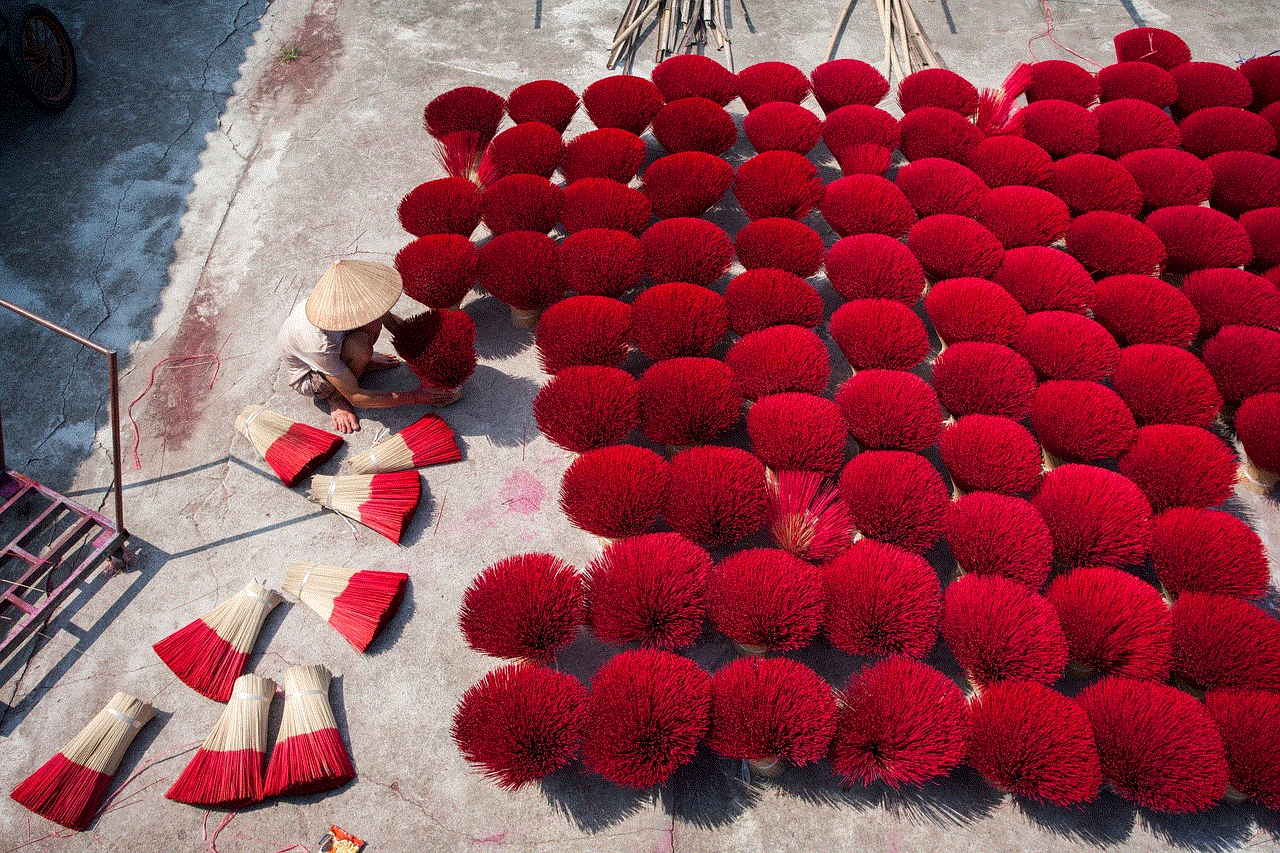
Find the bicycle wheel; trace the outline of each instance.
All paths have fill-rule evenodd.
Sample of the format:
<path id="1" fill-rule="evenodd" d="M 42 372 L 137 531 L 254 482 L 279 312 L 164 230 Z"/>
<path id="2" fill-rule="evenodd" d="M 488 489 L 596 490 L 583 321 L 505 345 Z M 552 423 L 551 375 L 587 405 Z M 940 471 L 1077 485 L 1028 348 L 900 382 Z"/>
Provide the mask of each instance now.
<path id="1" fill-rule="evenodd" d="M 9 46 L 18 81 L 31 99 L 42 108 L 55 113 L 66 108 L 74 98 L 77 79 L 76 62 L 72 45 L 64 28 L 56 16 L 46 8 L 34 4 L 28 6 L 19 14 L 10 28 Z"/>

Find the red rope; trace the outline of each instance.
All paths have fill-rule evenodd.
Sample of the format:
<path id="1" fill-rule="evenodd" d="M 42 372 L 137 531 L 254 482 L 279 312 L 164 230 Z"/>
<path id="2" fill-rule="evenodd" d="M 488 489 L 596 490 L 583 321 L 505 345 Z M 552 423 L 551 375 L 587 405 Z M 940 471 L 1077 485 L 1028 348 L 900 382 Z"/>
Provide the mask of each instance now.
<path id="1" fill-rule="evenodd" d="M 1058 41 L 1053 34 L 1055 28 L 1053 16 L 1048 4 L 1048 0 L 1041 0 L 1042 9 L 1046 24 L 1046 30 L 1028 40 L 1027 45 L 1028 51 L 1034 60 L 1040 61 L 1032 47 L 1032 42 L 1047 37 L 1054 45 L 1080 59 L 1101 68 L 1103 64 L 1080 54 Z"/>
<path id="2" fill-rule="evenodd" d="M 127 410 L 127 416 L 135 434 L 133 453 L 135 470 L 140 470 L 141 466 L 139 453 L 140 433 L 137 423 L 132 414 L 133 406 L 142 399 L 154 385 L 156 372 L 163 365 L 172 361 L 184 361 L 205 358 L 212 358 L 216 367 L 208 387 L 212 388 L 220 371 L 221 359 L 217 353 L 204 353 L 193 355 L 169 356 L 154 365 L 151 371 L 148 384 L 139 395 L 132 400 Z"/>

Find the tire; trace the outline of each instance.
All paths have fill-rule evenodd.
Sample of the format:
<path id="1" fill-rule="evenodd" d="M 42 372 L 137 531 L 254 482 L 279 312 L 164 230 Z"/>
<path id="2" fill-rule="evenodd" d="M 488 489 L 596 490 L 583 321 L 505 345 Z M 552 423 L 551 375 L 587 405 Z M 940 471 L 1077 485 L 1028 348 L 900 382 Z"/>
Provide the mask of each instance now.
<path id="1" fill-rule="evenodd" d="M 77 69 L 73 46 L 65 29 L 55 15 L 44 7 L 33 4 L 25 7 L 11 25 L 9 35 L 9 48 L 16 78 L 30 99 L 38 106 L 50 112 L 60 112 L 70 104 L 76 93 Z"/>

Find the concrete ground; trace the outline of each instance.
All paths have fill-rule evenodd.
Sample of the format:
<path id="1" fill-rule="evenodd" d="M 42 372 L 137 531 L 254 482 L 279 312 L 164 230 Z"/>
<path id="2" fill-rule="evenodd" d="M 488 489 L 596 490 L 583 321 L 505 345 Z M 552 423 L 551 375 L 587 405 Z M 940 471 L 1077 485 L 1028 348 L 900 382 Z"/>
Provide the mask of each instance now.
<path id="1" fill-rule="evenodd" d="M 412 186 L 441 174 L 421 126 L 421 107 L 442 90 L 470 83 L 504 93 L 530 78 L 556 77 L 579 91 L 601 75 L 622 1 L 281 0 L 124 0 L 113 4 L 56 3 L 79 50 L 82 78 L 77 101 L 61 116 L 43 116 L 7 92 L 0 104 L 0 294 L 122 351 L 124 404 L 139 398 L 125 427 L 127 521 L 138 556 L 126 574 L 94 577 L 30 646 L 0 667 L 3 785 L 10 788 L 63 745 L 119 689 L 152 700 L 158 712 L 123 761 L 124 791 L 89 832 L 72 835 L 4 799 L 0 804 L 0 850 L 308 851 L 331 822 L 367 838 L 370 851 L 498 849 L 692 851 L 864 850 L 1280 849 L 1280 818 L 1247 805 L 1182 819 L 1149 814 L 1106 794 L 1084 811 L 1037 808 L 1000 796 L 965 771 L 917 792 L 845 791 L 822 769 L 793 770 L 776 783 L 743 783 L 737 764 L 702 756 L 655 795 L 627 792 L 573 769 L 515 794 L 503 793 L 462 762 L 447 733 L 456 699 L 497 662 L 466 649 L 455 626 L 460 594 L 480 568 L 511 553 L 546 549 L 583 567 L 599 551 L 594 539 L 570 527 L 556 507 L 557 481 L 571 458 L 537 434 L 528 407 L 542 380 L 529 332 L 512 329 L 502 305 L 473 295 L 465 307 L 477 321 L 481 362 L 461 402 L 441 412 L 466 445 L 464 462 L 423 471 L 428 492 L 401 548 L 320 508 L 276 481 L 231 423 L 245 404 L 260 403 L 314 425 L 326 424 L 324 413 L 289 390 L 275 360 L 274 333 L 281 320 L 335 256 L 388 260 L 408 240 L 395 221 L 396 203 Z M 271 614 L 249 665 L 275 679 L 292 663 L 324 662 L 336 673 L 335 704 L 361 775 L 340 792 L 270 803 L 231 816 L 170 803 L 162 796 L 221 710 L 176 681 L 148 647 L 256 578 L 278 585 L 288 562 L 303 560 L 408 571 L 413 592 L 385 636 L 363 657 L 305 608 L 284 604 Z M 109 504 L 102 363 L 8 316 L 0 317 L 4 427 L 9 464 L 96 507 Z M 1136 24 L 1167 25 L 1184 35 L 1197 58 L 1229 62 L 1275 49 L 1276 8 L 1265 0 L 1220 4 L 1157 0 L 1066 2 L 1050 2 L 1056 41 L 1099 63 L 1111 62 L 1111 36 Z M 1045 37 L 1045 16 L 1037 0 L 917 0 L 916 7 L 945 62 L 979 85 L 994 85 L 1018 60 L 1069 56 Z M 822 61 L 846 3 L 748 0 L 750 23 L 733 3 L 730 20 L 736 62 L 785 59 L 807 69 Z M 875 4 L 862 0 L 849 16 L 836 55 L 881 61 Z M 367 449 L 381 428 L 398 429 L 420 411 L 369 412 L 343 454 Z M 1276 507 L 1242 494 L 1236 504 L 1267 537 L 1275 565 L 1280 533 Z M 586 679 L 608 652 L 584 639 L 562 655 L 560 666 Z M 837 682 L 855 663 L 817 647 L 805 658 Z M 707 667 L 727 659 L 729 649 L 709 637 L 691 653 Z M 567 137 L 589 127 L 580 114 Z M 393 373 L 386 387 L 411 384 Z"/>

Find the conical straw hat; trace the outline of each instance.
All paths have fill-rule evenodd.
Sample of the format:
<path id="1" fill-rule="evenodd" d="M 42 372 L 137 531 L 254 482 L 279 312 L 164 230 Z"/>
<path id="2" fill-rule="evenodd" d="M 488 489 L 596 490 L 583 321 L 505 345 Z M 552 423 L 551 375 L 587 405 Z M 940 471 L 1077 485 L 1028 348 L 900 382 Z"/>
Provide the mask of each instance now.
<path id="1" fill-rule="evenodd" d="M 401 275 L 392 267 L 378 263 L 349 259 L 343 259 L 333 263 L 314 287 L 306 301 L 305 311 L 308 321 L 321 330 L 337 332 L 356 329 L 382 316 L 396 303 L 402 291 Z"/>

